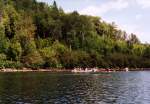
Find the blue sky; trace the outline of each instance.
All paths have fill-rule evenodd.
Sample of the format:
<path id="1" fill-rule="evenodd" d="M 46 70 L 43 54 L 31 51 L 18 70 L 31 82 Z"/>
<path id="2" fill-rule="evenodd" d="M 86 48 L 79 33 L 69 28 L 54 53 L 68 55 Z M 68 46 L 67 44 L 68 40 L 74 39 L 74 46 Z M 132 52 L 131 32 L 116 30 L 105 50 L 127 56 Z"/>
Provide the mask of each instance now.
<path id="1" fill-rule="evenodd" d="M 111 22 L 115 22 L 117 24 L 118 28 L 125 30 L 128 33 L 135 33 L 142 42 L 145 43 L 145 42 L 150 43 L 150 4 L 150 0 L 56 0 L 57 4 L 63 8 L 65 12 L 70 12 L 76 10 L 81 14 L 93 15 L 94 16 L 99 16 L 104 20 L 111 23 Z M 36 0 L 39 1 L 46 2 L 50 4 L 52 4 L 53 0 Z"/>

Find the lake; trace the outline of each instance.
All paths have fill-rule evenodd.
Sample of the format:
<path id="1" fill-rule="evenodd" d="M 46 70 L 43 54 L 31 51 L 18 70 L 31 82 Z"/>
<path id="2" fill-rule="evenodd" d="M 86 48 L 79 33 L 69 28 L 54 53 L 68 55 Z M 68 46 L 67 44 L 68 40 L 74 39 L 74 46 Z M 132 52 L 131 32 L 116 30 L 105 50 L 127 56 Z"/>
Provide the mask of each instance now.
<path id="1" fill-rule="evenodd" d="M 123 72 L 101 73 L 94 73 L 90 74 L 86 73 L 82 74 L 66 73 L 61 73 L 39 72 L 17 73 L 0 73 L 0 104 L 150 104 L 150 72 L 148 71 L 139 71 L 135 72 Z"/>

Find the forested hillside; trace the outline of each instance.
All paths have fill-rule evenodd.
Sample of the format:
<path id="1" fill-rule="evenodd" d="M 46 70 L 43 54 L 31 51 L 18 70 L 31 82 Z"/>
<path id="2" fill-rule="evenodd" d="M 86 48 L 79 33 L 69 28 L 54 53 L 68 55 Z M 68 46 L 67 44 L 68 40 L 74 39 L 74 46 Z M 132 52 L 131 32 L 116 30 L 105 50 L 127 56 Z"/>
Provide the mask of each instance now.
<path id="1" fill-rule="evenodd" d="M 110 24 L 103 21 L 100 17 L 96 17 L 84 15 L 80 15 L 76 10 L 71 13 L 65 13 L 62 8 L 58 7 L 55 1 L 52 5 L 48 5 L 42 2 L 38 2 L 35 0 L 0 0 L 0 68 L 19 68 L 23 67 L 38 68 L 63 68 L 86 67 L 114 68 L 121 67 L 119 68 L 130 67 L 144 67 L 142 68 L 150 67 L 150 44 L 142 44 L 136 36 L 135 34 L 128 34 L 124 31 L 118 29 L 114 23 Z"/>

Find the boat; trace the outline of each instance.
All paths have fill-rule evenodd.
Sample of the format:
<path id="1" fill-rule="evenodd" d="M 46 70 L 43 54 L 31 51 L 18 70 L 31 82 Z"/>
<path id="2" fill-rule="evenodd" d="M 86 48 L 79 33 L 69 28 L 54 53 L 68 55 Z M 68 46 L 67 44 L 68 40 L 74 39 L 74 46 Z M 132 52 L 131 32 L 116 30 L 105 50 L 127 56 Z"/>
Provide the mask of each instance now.
<path id="1" fill-rule="evenodd" d="M 87 73 L 94 72 L 98 72 L 98 69 L 96 68 L 84 68 L 86 69 L 80 68 L 75 68 L 71 71 L 77 73 Z"/>
<path id="2" fill-rule="evenodd" d="M 128 72 L 129 70 L 129 68 L 125 68 L 125 71 Z"/>
<path id="3" fill-rule="evenodd" d="M 92 68 L 93 72 L 98 72 L 98 68 L 93 68 L 93 70 Z"/>

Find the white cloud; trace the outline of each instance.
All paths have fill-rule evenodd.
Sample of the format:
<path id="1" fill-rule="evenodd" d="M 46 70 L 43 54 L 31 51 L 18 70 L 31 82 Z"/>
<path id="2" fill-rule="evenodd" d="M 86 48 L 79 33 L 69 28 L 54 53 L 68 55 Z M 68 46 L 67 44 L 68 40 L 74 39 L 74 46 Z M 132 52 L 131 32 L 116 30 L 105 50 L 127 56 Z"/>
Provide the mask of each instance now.
<path id="1" fill-rule="evenodd" d="M 135 16 L 136 20 L 139 20 L 143 17 L 142 14 L 138 14 Z"/>
<path id="2" fill-rule="evenodd" d="M 129 5 L 128 1 L 124 0 L 110 0 L 110 1 L 103 4 L 99 6 L 89 6 L 80 11 L 81 14 L 96 15 L 101 15 L 106 13 L 112 10 L 119 11 L 123 9 L 128 7 Z"/>
<path id="3" fill-rule="evenodd" d="M 103 11 L 98 10 L 101 8 L 94 6 L 89 6 L 87 7 L 80 11 L 78 11 L 82 14 L 95 15 L 97 15 L 101 12 Z"/>
<path id="4" fill-rule="evenodd" d="M 141 26 L 138 26 L 134 24 L 128 24 L 124 25 L 123 23 L 123 25 L 121 24 L 117 27 L 120 29 L 124 30 L 129 34 L 133 33 L 136 34 L 136 35 L 141 42 L 144 43 L 149 43 L 150 42 L 149 37 L 148 35 L 144 35 L 149 33 L 147 33 L 143 30 L 142 30 Z"/>
<path id="5" fill-rule="evenodd" d="M 136 34 L 136 35 L 140 40 L 143 44 L 144 43 L 149 42 L 149 36 L 144 34 L 149 34 L 147 33 L 142 29 L 140 25 L 132 24 L 120 24 L 119 23 L 118 28 L 124 30 L 129 34 L 133 33 Z"/>
<path id="6" fill-rule="evenodd" d="M 121 24 L 117 27 L 128 32 L 129 33 L 140 33 L 136 30 L 139 30 L 139 26 L 138 25 L 130 24 Z"/>
<path id="7" fill-rule="evenodd" d="M 137 3 L 143 8 L 150 8 L 150 0 L 136 0 Z"/>

